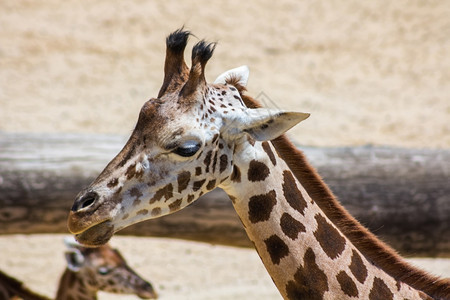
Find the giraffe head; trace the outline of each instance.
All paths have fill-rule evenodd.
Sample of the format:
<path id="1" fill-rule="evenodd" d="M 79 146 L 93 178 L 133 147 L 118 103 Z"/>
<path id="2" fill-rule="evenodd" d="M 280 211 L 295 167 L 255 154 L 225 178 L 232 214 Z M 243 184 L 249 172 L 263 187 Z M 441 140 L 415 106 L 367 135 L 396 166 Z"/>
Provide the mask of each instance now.
<path id="1" fill-rule="evenodd" d="M 143 299 L 156 299 L 157 295 L 151 284 L 146 281 L 133 271 L 128 265 L 118 250 L 112 248 L 108 245 L 104 245 L 97 248 L 85 248 L 71 239 L 65 239 L 65 243 L 68 248 L 65 253 L 68 270 L 76 275 L 77 280 L 88 292 L 95 293 L 99 291 L 122 294 L 134 294 Z"/>
<path id="2" fill-rule="evenodd" d="M 236 153 L 245 153 L 245 149 L 239 148 L 251 141 L 262 141 L 274 139 L 299 122 L 307 118 L 310 114 L 264 109 L 247 109 L 241 98 L 241 93 L 247 80 L 248 72 L 246 66 L 223 74 L 211 85 L 206 82 L 204 72 L 206 64 L 214 52 L 215 44 L 200 41 L 193 47 L 191 69 L 187 67 L 183 57 L 184 50 L 190 33 L 179 29 L 167 37 L 167 45 L 164 80 L 157 98 L 147 101 L 142 108 L 135 128 L 124 148 L 107 166 L 94 182 L 77 196 L 70 213 L 68 221 L 69 230 L 76 235 L 77 240 L 83 244 L 93 246 L 104 244 L 119 230 L 136 222 L 157 217 L 177 211 L 191 203 L 205 193 L 226 182 L 233 173 L 233 163 Z"/>

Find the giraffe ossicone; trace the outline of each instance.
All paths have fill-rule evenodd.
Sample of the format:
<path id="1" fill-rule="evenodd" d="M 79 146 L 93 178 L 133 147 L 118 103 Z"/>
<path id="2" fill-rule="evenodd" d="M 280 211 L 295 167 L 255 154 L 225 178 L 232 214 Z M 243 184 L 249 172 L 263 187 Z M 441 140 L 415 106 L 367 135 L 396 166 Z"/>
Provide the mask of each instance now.
<path id="1" fill-rule="evenodd" d="M 216 46 L 200 40 L 193 48 L 191 69 L 186 66 L 183 54 L 190 33 L 181 29 L 168 36 L 163 82 L 157 98 L 147 101 L 141 109 L 136 126 L 124 148 L 106 167 L 93 183 L 78 195 L 72 207 L 68 221 L 69 229 L 80 243 L 90 246 L 98 246 L 107 242 L 115 232 L 134 223 L 176 212 L 215 188 L 220 186 L 229 195 L 249 237 L 282 296 L 287 299 L 404 299 L 428 299 L 429 295 L 439 298 L 450 297 L 450 285 L 448 280 L 430 276 L 410 266 L 347 214 L 315 172 L 293 148 L 282 144 L 284 132 L 307 118 L 309 114 L 260 108 L 255 100 L 245 94 L 245 87 L 248 77 L 248 69 L 242 68 L 221 74 L 216 83 L 208 84 L 205 79 L 205 66 Z"/>

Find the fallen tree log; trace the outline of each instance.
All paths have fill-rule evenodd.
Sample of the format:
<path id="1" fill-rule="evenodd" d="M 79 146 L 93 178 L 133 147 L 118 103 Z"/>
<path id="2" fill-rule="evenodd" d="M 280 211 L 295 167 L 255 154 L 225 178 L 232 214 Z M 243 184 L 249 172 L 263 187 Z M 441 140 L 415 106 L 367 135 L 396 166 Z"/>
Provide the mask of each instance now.
<path id="1" fill-rule="evenodd" d="M 302 147 L 303 151 L 347 209 L 361 222 L 403 254 L 425 256 L 450 256 L 450 150 L 419 150 L 377 147 L 327 148 Z M 68 213 L 76 194 L 93 180 L 125 143 L 126 138 L 121 136 L 69 134 L 20 134 L 0 133 L 0 234 L 26 233 L 67 233 L 66 222 Z M 178 238 L 235 246 L 251 247 L 250 243 L 228 198 L 220 189 L 206 195 L 184 210 L 165 217 L 136 224 L 119 233 L 123 234 Z"/>

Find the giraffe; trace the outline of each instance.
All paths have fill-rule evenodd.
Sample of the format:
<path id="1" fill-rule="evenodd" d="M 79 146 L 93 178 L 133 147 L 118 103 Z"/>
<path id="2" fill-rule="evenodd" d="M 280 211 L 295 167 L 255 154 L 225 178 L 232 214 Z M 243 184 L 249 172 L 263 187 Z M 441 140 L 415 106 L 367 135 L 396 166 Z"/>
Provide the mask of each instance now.
<path id="1" fill-rule="evenodd" d="M 65 243 L 68 248 L 65 254 L 67 266 L 60 279 L 57 293 L 56 300 L 75 299 L 86 300 L 97 299 L 97 292 L 102 291 L 121 294 L 135 294 L 143 299 L 156 299 L 157 295 L 151 284 L 146 281 L 133 271 L 127 264 L 125 260 L 117 249 L 113 249 L 107 244 L 101 246 L 97 248 L 87 248 L 82 246 L 72 239 L 65 239 Z"/>
<path id="2" fill-rule="evenodd" d="M 450 299 L 450 281 L 432 276 L 411 266 L 349 215 L 301 154 L 294 152 L 291 157 L 289 143 L 283 135 L 289 129 L 307 118 L 309 114 L 259 108 L 254 100 L 246 94 L 245 86 L 248 79 L 248 69 L 244 67 L 222 74 L 212 85 L 205 82 L 205 67 L 217 44 L 200 41 L 193 47 L 191 69 L 186 66 L 183 56 L 190 33 L 182 28 L 167 36 L 163 83 L 157 97 L 146 102 L 141 109 L 136 126 L 125 146 L 93 182 L 77 196 L 69 214 L 68 227 L 80 243 L 90 246 L 105 244 L 117 231 L 134 223 L 172 213 L 184 208 L 205 193 L 219 186 L 228 194 L 249 238 L 253 243 L 262 261 L 284 299 Z"/>
<path id="3" fill-rule="evenodd" d="M 67 266 L 59 281 L 59 283 L 56 299 L 59 300 L 69 299 L 74 300 L 80 300 L 97 299 L 96 295 L 99 290 L 113 293 L 128 294 L 135 294 L 144 299 L 156 299 L 157 295 L 150 284 L 134 272 L 128 265 L 118 250 L 112 248 L 107 244 L 97 248 L 87 248 L 80 245 L 72 238 L 65 238 L 64 241 L 68 248 L 65 254 Z M 0 272 L 0 299 L 22 300 L 48 300 L 49 298 L 38 294 L 28 289 L 23 283 L 1 271 Z"/>

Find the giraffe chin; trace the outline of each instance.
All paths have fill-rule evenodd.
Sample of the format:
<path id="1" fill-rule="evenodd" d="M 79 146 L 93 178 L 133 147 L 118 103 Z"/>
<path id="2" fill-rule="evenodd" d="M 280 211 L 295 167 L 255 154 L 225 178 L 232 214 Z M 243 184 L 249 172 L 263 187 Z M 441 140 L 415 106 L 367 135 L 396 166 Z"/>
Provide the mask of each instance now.
<path id="1" fill-rule="evenodd" d="M 75 235 L 75 239 L 81 244 L 86 247 L 97 247 L 106 244 L 110 240 L 114 233 L 114 227 L 109 220 L 103 222 L 95 225 L 80 233 Z"/>

